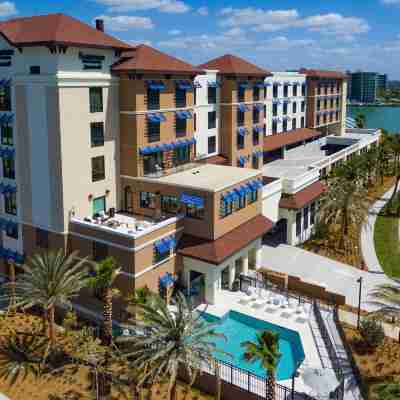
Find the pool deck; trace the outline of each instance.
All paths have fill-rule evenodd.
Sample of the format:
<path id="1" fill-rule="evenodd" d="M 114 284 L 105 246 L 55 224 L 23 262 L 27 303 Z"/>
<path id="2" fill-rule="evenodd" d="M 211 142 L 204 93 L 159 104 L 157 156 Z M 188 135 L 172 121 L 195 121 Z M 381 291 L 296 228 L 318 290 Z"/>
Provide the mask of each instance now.
<path id="1" fill-rule="evenodd" d="M 259 308 L 252 307 L 251 303 L 248 305 L 244 305 L 238 302 L 246 295 L 242 292 L 221 291 L 217 297 L 215 305 L 208 305 L 202 304 L 197 309 L 220 318 L 230 311 L 234 311 L 295 331 L 299 333 L 302 343 L 305 355 L 305 359 L 303 365 L 320 369 L 332 367 L 327 360 L 327 352 L 323 343 L 319 336 L 311 307 L 310 309 L 308 322 L 300 322 L 296 320 L 294 316 L 288 317 L 282 315 L 282 311 L 272 312 L 265 311 L 266 305 Z M 303 383 L 301 377 L 295 379 L 295 391 L 312 395 L 311 389 Z M 280 380 L 278 383 L 289 388 L 292 386 L 292 380 Z"/>

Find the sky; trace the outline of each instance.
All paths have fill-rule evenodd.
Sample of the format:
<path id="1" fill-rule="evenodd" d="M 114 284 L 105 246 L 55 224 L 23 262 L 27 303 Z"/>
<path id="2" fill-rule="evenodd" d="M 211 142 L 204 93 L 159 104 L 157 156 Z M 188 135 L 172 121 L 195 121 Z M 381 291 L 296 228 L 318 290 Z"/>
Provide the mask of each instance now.
<path id="1" fill-rule="evenodd" d="M 0 1 L 0 19 L 60 12 L 66 13 L 91 24 L 98 16 L 104 19 L 106 32 L 131 44 L 145 43 L 194 64 L 199 64 L 226 53 L 235 54 L 271 71 L 281 71 L 303 67 L 346 70 L 364 70 L 388 73 L 390 79 L 400 79 L 400 0 L 341 0 L 321 1 L 311 0 L 220 0 L 216 1 L 194 0 L 29 0 Z"/>

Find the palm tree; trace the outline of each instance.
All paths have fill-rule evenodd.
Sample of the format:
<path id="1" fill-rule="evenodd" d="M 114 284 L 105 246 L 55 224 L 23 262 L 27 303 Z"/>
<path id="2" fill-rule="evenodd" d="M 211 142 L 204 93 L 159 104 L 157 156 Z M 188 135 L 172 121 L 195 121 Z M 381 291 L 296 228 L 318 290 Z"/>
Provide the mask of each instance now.
<path id="1" fill-rule="evenodd" d="M 365 126 L 365 122 L 366 118 L 364 114 L 360 113 L 356 115 L 355 120 L 357 128 L 363 129 Z"/>
<path id="2" fill-rule="evenodd" d="M 48 335 L 52 349 L 55 343 L 55 306 L 63 304 L 70 305 L 70 300 L 78 295 L 81 289 L 88 285 L 88 278 L 86 265 L 87 261 L 86 259 L 77 260 L 77 252 L 66 255 L 62 249 L 56 252 L 50 252 L 41 254 L 37 254 L 28 259 L 27 263 L 21 266 L 23 273 L 19 274 L 16 279 L 15 284 L 9 283 L 5 285 L 6 291 L 6 295 L 9 299 L 13 294 L 15 288 L 16 303 L 16 307 L 29 308 L 34 306 L 38 306 L 44 311 L 44 318 L 48 324 Z"/>
<path id="3" fill-rule="evenodd" d="M 380 308 L 374 313 L 386 316 L 390 315 L 396 318 L 400 318 L 400 279 L 393 279 L 393 284 L 385 284 L 379 285 L 369 293 L 372 299 L 371 303 Z"/>
<path id="4" fill-rule="evenodd" d="M 392 135 L 388 137 L 387 141 L 392 160 L 393 170 L 393 174 L 396 178 L 395 187 L 388 204 L 392 204 L 399 188 L 400 182 L 400 135 L 396 134 L 397 135 Z"/>
<path id="5" fill-rule="evenodd" d="M 331 183 L 328 190 L 323 194 L 321 201 L 322 205 L 321 210 L 321 221 L 327 226 L 334 224 L 339 224 L 340 230 L 339 248 L 344 249 L 345 237 L 348 235 L 350 226 L 361 226 L 368 214 L 369 204 L 367 198 L 367 191 L 365 187 L 355 180 L 347 180 L 335 177 Z"/>
<path id="6" fill-rule="evenodd" d="M 376 386 L 373 390 L 376 397 L 376 400 L 396 400 L 400 398 L 400 383 L 384 383 Z"/>
<path id="7" fill-rule="evenodd" d="M 241 345 L 246 348 L 246 352 L 243 354 L 245 359 L 250 362 L 260 361 L 267 374 L 266 389 L 266 400 L 275 400 L 276 377 L 276 373 L 279 361 L 282 355 L 279 351 L 279 334 L 267 330 L 257 334 L 257 341 L 256 343 L 249 341 L 243 342 Z"/>
<path id="8" fill-rule="evenodd" d="M 207 365 L 211 370 L 214 366 L 214 356 L 215 352 L 227 354 L 218 349 L 213 339 L 218 338 L 225 338 L 225 336 L 214 331 L 215 324 L 205 323 L 197 313 L 192 311 L 185 298 L 180 292 L 175 296 L 176 311 L 172 311 L 163 299 L 154 295 L 150 303 L 136 305 L 140 308 L 141 318 L 137 320 L 132 336 L 118 338 L 117 342 L 130 363 L 131 369 L 138 372 L 138 388 L 143 387 L 144 384 L 151 385 L 157 382 L 168 381 L 168 392 L 171 400 L 175 400 L 177 386 L 178 370 L 183 367 L 192 385 L 203 365 Z"/>
<path id="9" fill-rule="evenodd" d="M 47 339 L 34 334 L 30 335 L 24 334 L 16 334 L 12 333 L 10 336 L 2 338 L 0 342 L 0 378 L 9 381 L 10 385 L 14 385 L 18 381 L 24 381 L 28 376 L 38 377 L 41 371 L 41 365 L 45 360 L 48 344 L 48 340 Z"/>
<path id="10" fill-rule="evenodd" d="M 93 275 L 89 281 L 89 285 L 95 289 L 101 291 L 103 302 L 103 332 L 102 336 L 103 344 L 110 345 L 112 341 L 113 332 L 112 331 L 112 320 L 113 296 L 117 290 L 112 288 L 116 279 L 120 272 L 120 270 L 114 258 L 109 257 L 94 265 Z"/>

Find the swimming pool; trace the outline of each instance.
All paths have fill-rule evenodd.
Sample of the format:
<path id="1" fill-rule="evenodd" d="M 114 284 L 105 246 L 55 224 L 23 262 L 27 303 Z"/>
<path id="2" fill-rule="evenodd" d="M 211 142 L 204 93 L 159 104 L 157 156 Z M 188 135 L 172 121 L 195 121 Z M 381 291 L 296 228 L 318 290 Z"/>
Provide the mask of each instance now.
<path id="1" fill-rule="evenodd" d="M 244 349 L 240 344 L 245 341 L 255 341 L 257 332 L 264 330 L 269 330 L 275 333 L 279 333 L 279 348 L 282 355 L 278 366 L 277 375 L 277 380 L 283 380 L 290 379 L 298 366 L 303 362 L 305 356 L 300 336 L 298 332 L 254 318 L 250 316 L 233 311 L 229 311 L 222 319 L 206 313 L 202 313 L 202 319 L 209 323 L 220 322 L 215 331 L 219 333 L 223 333 L 226 337 L 227 341 L 221 338 L 213 339 L 218 348 L 232 355 L 234 358 L 219 354 L 214 354 L 217 359 L 233 364 L 237 367 L 248 371 L 260 377 L 265 377 L 266 373 L 259 361 L 253 363 L 247 362 L 244 358 Z"/>

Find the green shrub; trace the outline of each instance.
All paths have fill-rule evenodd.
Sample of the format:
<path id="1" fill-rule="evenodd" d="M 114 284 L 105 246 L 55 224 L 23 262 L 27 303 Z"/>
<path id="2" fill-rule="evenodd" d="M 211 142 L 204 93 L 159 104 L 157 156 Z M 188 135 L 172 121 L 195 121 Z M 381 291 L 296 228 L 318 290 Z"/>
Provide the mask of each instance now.
<path id="1" fill-rule="evenodd" d="M 361 321 L 360 326 L 360 333 L 367 345 L 371 347 L 376 347 L 380 345 L 384 340 L 385 336 L 383 328 L 381 324 L 377 319 L 373 318 L 366 318 Z"/>
<path id="2" fill-rule="evenodd" d="M 151 292 L 147 286 L 145 286 L 135 290 L 134 298 L 134 302 L 137 304 L 142 304 L 142 305 L 146 304 L 148 300 L 151 295 Z"/>
<path id="3" fill-rule="evenodd" d="M 386 383 L 388 384 L 383 384 L 377 385 L 375 389 L 374 390 L 377 400 L 396 400 L 400 399 L 400 384 L 398 383 Z"/>

